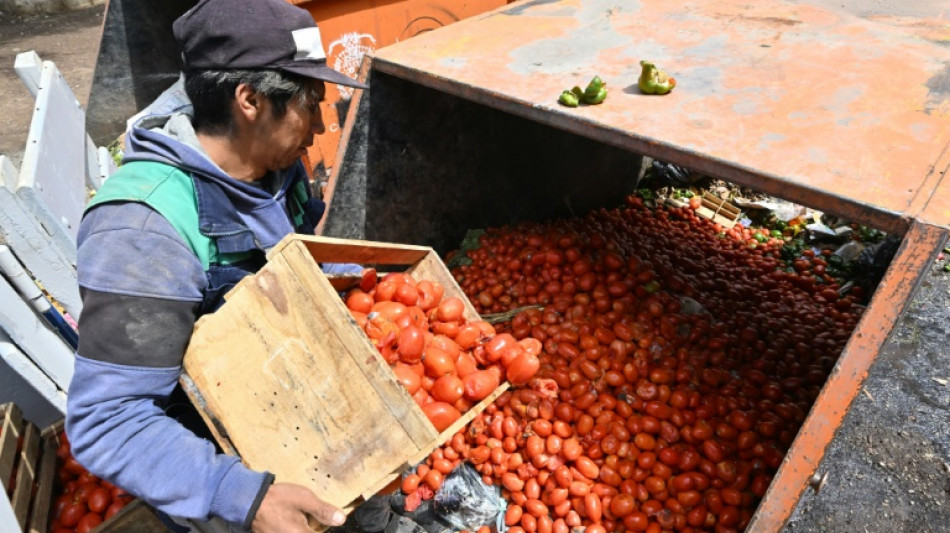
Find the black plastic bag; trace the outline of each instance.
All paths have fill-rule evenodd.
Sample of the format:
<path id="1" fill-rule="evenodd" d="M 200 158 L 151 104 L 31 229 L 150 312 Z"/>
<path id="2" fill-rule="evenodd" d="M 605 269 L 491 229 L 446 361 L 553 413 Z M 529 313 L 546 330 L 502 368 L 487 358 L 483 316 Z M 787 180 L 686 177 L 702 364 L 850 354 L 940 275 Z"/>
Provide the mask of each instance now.
<path id="1" fill-rule="evenodd" d="M 877 287 L 898 250 L 902 241 L 896 235 L 888 235 L 880 242 L 866 247 L 858 256 L 852 264 L 852 269 L 856 283 L 864 289 L 869 295 Z"/>
<path id="2" fill-rule="evenodd" d="M 655 160 L 652 163 L 648 173 L 650 178 L 656 181 L 656 187 L 665 187 L 684 188 L 698 181 L 703 176 L 692 173 L 689 169 L 661 161 Z"/>
<path id="3" fill-rule="evenodd" d="M 463 463 L 446 476 L 440 488 L 434 496 L 434 510 L 441 520 L 453 526 L 455 531 L 465 530 L 475 532 L 482 526 L 495 526 L 498 517 L 504 513 L 507 504 L 502 498 L 497 486 L 487 485 L 482 481 L 481 476 L 469 463 Z"/>

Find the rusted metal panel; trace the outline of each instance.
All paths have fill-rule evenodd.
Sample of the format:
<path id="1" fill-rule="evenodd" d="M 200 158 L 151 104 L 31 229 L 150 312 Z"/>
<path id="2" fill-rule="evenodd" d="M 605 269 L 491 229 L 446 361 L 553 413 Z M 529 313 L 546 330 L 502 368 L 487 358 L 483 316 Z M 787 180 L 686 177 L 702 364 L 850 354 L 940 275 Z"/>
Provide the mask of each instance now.
<path id="1" fill-rule="evenodd" d="M 940 157 L 932 166 L 930 179 L 937 183 L 935 192 L 929 197 L 919 217 L 923 221 L 932 224 L 944 226 L 950 226 L 950 183 L 945 179 L 950 169 L 950 145 L 946 145 Z"/>
<path id="2" fill-rule="evenodd" d="M 868 372 L 920 282 L 950 234 L 946 229 L 915 222 L 906 234 L 902 245 L 876 291 L 870 304 L 845 348 L 786 456 L 747 530 L 750 533 L 770 533 L 779 531 L 789 518 L 830 443 L 867 376 Z"/>
<path id="3" fill-rule="evenodd" d="M 414 0 L 390 1 L 368 0 L 289 0 L 308 11 L 320 27 L 330 66 L 356 78 L 364 54 L 482 13 L 506 4 L 508 0 L 472 0 L 464 2 L 454 2 L 450 0 Z M 321 179 L 335 165 L 343 124 L 354 89 L 340 86 L 328 87 L 324 116 L 327 132 L 315 138 L 314 144 L 308 151 L 310 162 L 317 168 L 316 177 Z"/>
<path id="4" fill-rule="evenodd" d="M 889 231 L 902 233 L 933 192 L 932 168 L 950 143 L 950 46 L 950 29 L 942 15 L 950 5 L 947 0 L 901 4 L 888 12 L 867 10 L 854 1 L 843 8 L 836 2 L 794 3 L 771 0 L 751 3 L 741 0 L 697 0 L 685 3 L 590 0 L 535 0 L 519 2 L 383 49 L 376 54 L 374 69 L 536 121 L 678 164 Z M 602 105 L 566 109 L 555 102 L 562 89 L 585 84 L 596 73 L 606 80 L 611 93 Z M 677 88 L 667 96 L 643 95 L 637 87 L 641 59 L 650 59 L 677 79 Z"/>

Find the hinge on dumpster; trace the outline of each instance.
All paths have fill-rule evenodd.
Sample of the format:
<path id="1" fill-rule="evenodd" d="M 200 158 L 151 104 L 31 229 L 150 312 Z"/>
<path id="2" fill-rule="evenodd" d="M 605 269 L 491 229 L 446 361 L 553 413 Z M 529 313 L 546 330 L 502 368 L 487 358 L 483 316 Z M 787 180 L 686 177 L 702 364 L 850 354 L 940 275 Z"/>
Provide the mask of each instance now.
<path id="1" fill-rule="evenodd" d="M 731 229 L 737 224 L 741 217 L 741 209 L 733 204 L 714 195 L 707 191 L 703 191 L 701 198 L 702 202 L 700 207 L 696 209 L 696 213 L 701 216 L 721 225 L 727 229 Z M 689 204 L 688 199 L 678 198 L 667 198 L 666 203 L 673 206 L 680 207 L 685 207 Z"/>

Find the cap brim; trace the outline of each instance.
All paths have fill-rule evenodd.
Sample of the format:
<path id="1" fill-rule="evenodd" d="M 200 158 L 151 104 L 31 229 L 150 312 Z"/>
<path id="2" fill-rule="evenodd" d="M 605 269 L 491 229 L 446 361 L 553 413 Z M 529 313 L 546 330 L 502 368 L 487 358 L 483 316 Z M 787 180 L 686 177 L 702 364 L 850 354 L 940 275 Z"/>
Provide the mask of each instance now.
<path id="1" fill-rule="evenodd" d="M 321 80 L 340 85 L 361 89 L 369 89 L 368 85 L 360 82 L 324 65 L 314 63 L 298 62 L 293 64 L 277 66 L 279 69 L 303 76 Z"/>

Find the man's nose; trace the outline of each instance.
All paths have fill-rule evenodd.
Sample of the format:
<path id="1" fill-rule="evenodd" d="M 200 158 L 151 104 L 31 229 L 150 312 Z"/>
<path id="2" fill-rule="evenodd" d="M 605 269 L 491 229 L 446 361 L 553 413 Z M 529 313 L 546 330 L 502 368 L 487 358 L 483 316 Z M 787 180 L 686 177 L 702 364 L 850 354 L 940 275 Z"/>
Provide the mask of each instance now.
<path id="1" fill-rule="evenodd" d="M 319 135 L 323 134 L 326 130 L 322 115 L 318 115 L 312 119 L 311 126 L 311 133 L 314 135 Z"/>

